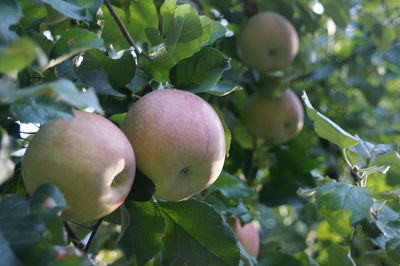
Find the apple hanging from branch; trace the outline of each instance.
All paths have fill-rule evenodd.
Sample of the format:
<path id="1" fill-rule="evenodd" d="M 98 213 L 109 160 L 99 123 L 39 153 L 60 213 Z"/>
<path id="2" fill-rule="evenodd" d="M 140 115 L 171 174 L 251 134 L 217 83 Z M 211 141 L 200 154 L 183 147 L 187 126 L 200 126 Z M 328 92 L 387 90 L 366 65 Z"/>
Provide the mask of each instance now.
<path id="1" fill-rule="evenodd" d="M 212 184 L 218 177 L 224 165 L 226 148 L 224 130 L 220 119 L 215 111 L 206 101 L 192 93 L 180 90 L 171 89 L 150 92 L 135 103 L 127 115 L 123 123 L 122 128 L 135 150 L 136 159 L 138 168 L 153 181 L 156 187 L 155 196 L 165 200 L 174 201 L 180 201 L 200 192 Z"/>
<path id="2" fill-rule="evenodd" d="M 102 116 L 82 111 L 74 111 L 75 118 L 71 120 L 57 120 L 42 126 L 30 142 L 22 162 L 22 171 L 24 184 L 31 195 L 41 184 L 52 184 L 57 186 L 63 194 L 69 207 L 62 213 L 63 219 L 81 222 L 94 220 L 109 214 L 121 205 L 130 191 L 135 175 L 135 158 L 133 150 L 128 140 L 121 130 L 111 122 Z"/>
<path id="3" fill-rule="evenodd" d="M 237 44 L 242 59 L 251 67 L 260 72 L 265 73 L 283 69 L 289 65 L 297 54 L 299 47 L 299 41 L 297 33 L 294 27 L 286 18 L 275 12 L 264 12 L 251 17 L 241 31 L 238 37 Z"/>

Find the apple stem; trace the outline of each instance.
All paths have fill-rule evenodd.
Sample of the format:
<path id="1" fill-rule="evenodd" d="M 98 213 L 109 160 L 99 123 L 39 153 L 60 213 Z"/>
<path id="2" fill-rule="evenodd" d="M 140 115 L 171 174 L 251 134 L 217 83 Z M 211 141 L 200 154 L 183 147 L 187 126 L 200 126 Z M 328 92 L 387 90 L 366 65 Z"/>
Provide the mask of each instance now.
<path id="1" fill-rule="evenodd" d="M 126 27 L 112 6 L 112 5 L 109 0 L 105 0 L 104 3 L 110 12 L 110 13 L 116 22 L 120 29 L 123 35 L 126 39 L 131 47 L 133 47 L 135 53 L 137 58 L 139 56 L 140 52 L 135 43 L 133 39 L 129 33 Z"/>
<path id="2" fill-rule="evenodd" d="M 86 245 L 84 249 L 84 251 L 86 254 L 89 250 L 91 244 L 93 240 L 95 235 L 99 229 L 103 221 L 103 218 L 100 218 L 93 227 L 92 232 Z"/>

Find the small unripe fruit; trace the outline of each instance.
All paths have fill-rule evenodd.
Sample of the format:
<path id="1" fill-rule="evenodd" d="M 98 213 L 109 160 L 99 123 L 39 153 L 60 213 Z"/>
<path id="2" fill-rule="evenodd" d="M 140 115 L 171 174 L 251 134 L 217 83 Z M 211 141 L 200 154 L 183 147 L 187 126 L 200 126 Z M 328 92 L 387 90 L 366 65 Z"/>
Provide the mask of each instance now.
<path id="1" fill-rule="evenodd" d="M 264 12 L 251 17 L 238 36 L 237 44 L 243 60 L 251 67 L 260 72 L 265 73 L 283 69 L 289 65 L 297 54 L 299 47 L 299 41 L 297 33 L 292 24 L 285 17 L 273 12 Z"/>
<path id="2" fill-rule="evenodd" d="M 244 118 L 249 128 L 256 136 L 264 139 L 267 144 L 276 145 L 281 144 L 295 137 L 301 130 L 303 126 L 304 116 L 303 108 L 300 100 L 297 95 L 287 88 L 279 97 L 271 96 L 266 96 L 259 92 L 252 94 L 247 100 L 244 111 Z"/>

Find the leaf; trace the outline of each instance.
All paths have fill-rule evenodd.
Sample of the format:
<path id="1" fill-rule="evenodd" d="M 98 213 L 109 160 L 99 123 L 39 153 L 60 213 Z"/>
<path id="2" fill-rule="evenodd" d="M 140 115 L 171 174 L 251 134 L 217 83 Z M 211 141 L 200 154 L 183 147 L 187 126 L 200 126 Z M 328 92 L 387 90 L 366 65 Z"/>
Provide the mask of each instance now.
<path id="1" fill-rule="evenodd" d="M 126 87 L 131 90 L 132 93 L 137 93 L 139 92 L 150 82 L 151 78 L 145 72 L 140 69 L 137 69 L 133 78 L 127 85 L 126 83 Z"/>
<path id="2" fill-rule="evenodd" d="M 153 43 L 150 37 L 147 33 L 152 31 L 158 33 L 158 16 L 156 8 L 154 2 L 149 0 L 131 0 L 131 6 L 130 13 L 132 17 L 132 23 L 136 26 L 132 28 L 133 30 L 132 35 L 135 41 L 148 42 Z"/>
<path id="3" fill-rule="evenodd" d="M 0 2 L 0 16 L 2 19 L 0 28 L 7 29 L 12 25 L 16 24 L 20 19 L 22 14 L 22 12 L 21 8 L 16 0 L 4 0 Z"/>
<path id="4" fill-rule="evenodd" d="M 225 36 L 227 30 L 226 29 L 221 23 L 214 21 L 208 17 L 206 16 L 200 16 L 200 21 L 202 25 L 203 33 L 202 41 L 204 46 L 213 44 L 216 40 Z"/>
<path id="5" fill-rule="evenodd" d="M 219 81 L 215 86 L 207 91 L 206 92 L 206 93 L 217 96 L 225 96 L 235 91 L 238 91 L 244 89 L 238 84 L 237 84 L 225 81 Z"/>
<path id="6" fill-rule="evenodd" d="M 157 254 L 161 248 L 161 239 L 164 229 L 164 221 L 161 215 L 159 207 L 153 201 L 141 202 L 136 202 L 130 201 L 125 203 L 125 206 L 131 218 L 128 226 L 119 243 L 119 245 L 122 249 L 126 257 L 129 258 L 133 255 L 135 255 L 139 265 L 143 265 Z"/>
<path id="7" fill-rule="evenodd" d="M 178 202 L 158 202 L 165 217 L 166 227 L 162 240 L 163 248 L 163 259 L 167 265 L 238 265 L 240 256 L 240 252 L 236 244 L 236 240 L 230 227 L 216 210 L 209 205 L 195 200 L 189 200 Z"/>
<path id="8" fill-rule="evenodd" d="M 176 0 L 165 0 L 163 4 L 160 9 L 162 25 L 162 34 L 164 35 L 168 32 L 171 22 L 172 21 L 174 16 L 174 12 L 176 8 Z"/>
<path id="9" fill-rule="evenodd" d="M 30 122 L 43 123 L 51 121 L 58 118 L 62 118 L 69 119 L 73 118 L 72 111 L 69 106 L 84 107 L 91 107 L 99 112 L 103 111 L 99 103 L 94 90 L 90 89 L 83 92 L 79 91 L 71 81 L 62 79 L 61 80 L 45 83 L 37 86 L 20 89 L 0 89 L 1 101 L 12 103 L 11 110 L 22 122 Z"/>
<path id="10" fill-rule="evenodd" d="M 327 64 L 329 65 L 322 66 L 315 69 L 309 78 L 309 79 L 317 82 L 325 80 L 330 77 L 335 70 L 336 68 L 334 64 Z"/>
<path id="11" fill-rule="evenodd" d="M 11 140 L 9 136 L 4 132 L 3 133 L 0 127 L 0 185 L 1 185 L 13 175 L 15 166 L 12 160 L 10 160 L 11 148 Z"/>
<path id="12" fill-rule="evenodd" d="M 0 255 L 1 253 L 0 260 L 0 265 L 6 265 L 21 266 L 23 265 L 18 259 L 13 252 L 4 236 L 3 235 L 1 231 L 0 234 Z"/>
<path id="13" fill-rule="evenodd" d="M 400 68 L 400 44 L 393 44 L 389 49 L 382 54 L 383 59 L 384 59 Z"/>
<path id="14" fill-rule="evenodd" d="M 363 188 L 343 183 L 332 182 L 324 185 L 317 188 L 316 199 L 317 206 L 322 215 L 326 218 L 333 230 L 342 235 L 346 235 L 352 232 L 351 225 L 362 220 L 363 219 L 369 217 L 370 209 L 373 204 L 373 198 L 370 192 Z"/>
<path id="15" fill-rule="evenodd" d="M 56 186 L 48 184 L 44 184 L 37 188 L 33 194 L 31 201 L 31 211 L 40 211 L 44 210 L 48 211 L 53 209 L 57 212 L 66 208 L 67 208 L 67 203 L 64 198 L 60 190 Z"/>
<path id="16" fill-rule="evenodd" d="M 320 137 L 332 142 L 342 148 L 346 148 L 351 147 L 357 144 L 358 142 L 357 138 L 351 135 L 345 131 L 331 120 L 314 109 L 309 100 L 305 91 L 302 96 L 303 101 L 306 107 L 309 118 L 314 121 L 314 128 L 316 132 Z"/>
<path id="17" fill-rule="evenodd" d="M 97 37 L 96 34 L 87 30 L 78 28 L 73 28 L 66 30 L 56 42 L 54 45 L 50 55 L 52 59 L 47 66 L 46 69 L 50 68 L 62 62 L 68 58 L 77 54 L 83 51 L 91 49 L 104 49 L 103 40 Z"/>
<path id="18" fill-rule="evenodd" d="M 251 188 L 248 187 L 245 183 L 245 182 L 234 176 L 225 171 L 223 171 L 213 185 L 208 188 L 209 191 L 217 191 L 221 193 L 224 197 L 231 199 L 237 199 L 246 198 L 252 195 L 253 192 Z"/>
<path id="19" fill-rule="evenodd" d="M 42 2 L 48 4 L 53 8 L 64 15 L 70 18 L 77 20 L 82 20 L 86 22 L 92 21 L 98 9 L 101 5 L 103 1 L 99 0 L 78 1 L 58 0 L 39 0 Z M 82 5 L 77 4 L 82 2 Z"/>
<path id="20" fill-rule="evenodd" d="M 356 265 L 349 256 L 348 254 L 349 252 L 342 246 L 335 244 L 333 244 L 328 247 L 328 252 L 329 266 L 356 266 Z"/>
<path id="21" fill-rule="evenodd" d="M 26 38 L 21 39 L 17 40 L 10 44 L 7 48 L 0 52 L 0 72 L 7 73 L 16 70 L 21 70 L 30 65 L 37 56 L 36 46 L 31 40 Z"/>
<path id="22" fill-rule="evenodd" d="M 222 54 L 221 52 L 214 48 L 204 48 L 192 56 L 181 61 L 173 68 L 171 69 L 170 76 L 171 81 L 177 88 L 195 93 L 205 92 L 213 89 L 221 77 L 223 72 L 230 69 L 229 59 Z"/>
<path id="23" fill-rule="evenodd" d="M 120 59 L 112 59 L 100 51 L 96 50 L 92 50 L 85 53 L 84 60 L 77 70 L 77 74 L 80 80 L 86 85 L 94 88 L 98 94 L 111 95 L 119 97 L 125 97 L 125 95 L 116 90 L 124 86 L 131 81 L 134 76 L 136 70 L 136 66 L 133 58 L 130 53 L 125 53 Z"/>
<path id="24" fill-rule="evenodd" d="M 269 251 L 265 253 L 265 255 L 259 260 L 259 265 L 268 266 L 288 265 L 293 266 L 302 266 L 302 265 L 299 260 L 298 260 L 294 257 L 290 255 L 280 251 Z"/>
<path id="25" fill-rule="evenodd" d="M 396 263 L 400 263 L 400 238 L 391 238 L 386 244 L 386 250 L 390 258 L 394 260 Z"/>
<path id="26" fill-rule="evenodd" d="M 331 17 L 338 26 L 338 27 L 342 28 L 346 27 L 350 20 L 350 17 L 349 12 L 346 6 L 345 2 L 341 1 L 333 0 L 321 0 L 322 5 L 323 4 L 325 12 L 327 13 L 327 15 Z"/>

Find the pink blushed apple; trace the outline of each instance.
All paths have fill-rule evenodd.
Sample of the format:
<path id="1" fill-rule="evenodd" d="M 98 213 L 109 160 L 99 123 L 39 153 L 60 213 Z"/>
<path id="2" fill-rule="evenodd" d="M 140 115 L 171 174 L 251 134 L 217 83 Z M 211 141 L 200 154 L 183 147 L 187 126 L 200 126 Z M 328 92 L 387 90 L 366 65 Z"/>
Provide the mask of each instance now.
<path id="1" fill-rule="evenodd" d="M 206 101 L 192 93 L 180 90 L 169 89 L 148 93 L 135 103 L 124 120 L 122 128 L 135 150 L 137 165 L 140 170 L 153 181 L 156 187 L 156 196 L 162 199 L 172 201 L 180 201 L 200 192 L 212 184 L 218 177 L 223 168 L 225 157 L 225 138 L 223 126 L 216 112 Z"/>
<path id="2" fill-rule="evenodd" d="M 23 181 L 30 195 L 42 184 L 52 184 L 57 186 L 63 194 L 69 207 L 62 213 L 63 219 L 75 221 L 91 221 L 102 217 L 112 212 L 123 203 L 131 188 L 135 173 L 135 158 L 133 150 L 128 140 L 121 130 L 111 122 L 102 116 L 82 111 L 74 111 L 75 118 L 71 120 L 64 120 L 60 119 L 42 126 L 30 142 L 22 163 Z"/>

